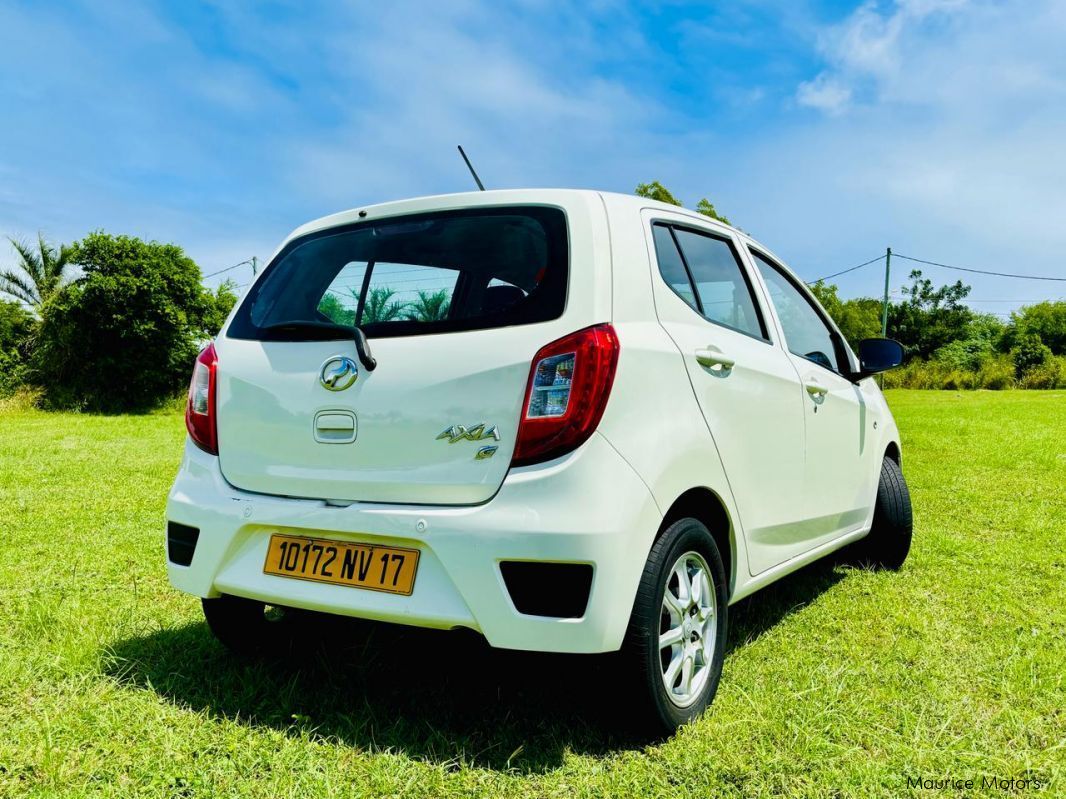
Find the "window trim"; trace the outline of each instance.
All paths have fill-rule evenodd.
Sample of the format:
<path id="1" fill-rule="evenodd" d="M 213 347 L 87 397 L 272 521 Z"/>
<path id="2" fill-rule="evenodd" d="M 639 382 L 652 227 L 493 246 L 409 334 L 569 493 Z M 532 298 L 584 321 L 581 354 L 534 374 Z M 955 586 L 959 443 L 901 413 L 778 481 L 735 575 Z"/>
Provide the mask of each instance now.
<path id="1" fill-rule="evenodd" d="M 693 311 L 704 321 L 769 345 L 774 343 L 767 320 L 766 310 L 762 307 L 747 265 L 741 255 L 732 237 L 704 229 L 692 224 L 656 217 L 649 220 L 652 229 L 657 226 L 667 228 L 681 261 L 698 307 L 694 307 L 663 277 L 653 230 L 652 231 L 652 243 L 655 254 L 655 267 L 663 284 L 689 308 Z M 748 290 L 757 321 L 762 332 L 761 336 L 709 317 L 704 313 L 702 300 L 687 258 L 675 232 L 676 229 L 717 240 L 727 245 L 735 260 L 737 267 Z"/>
<path id="2" fill-rule="evenodd" d="M 787 269 L 775 258 L 768 255 L 766 251 L 748 242 L 746 246 L 751 256 L 755 270 L 759 272 L 758 259 L 762 260 L 796 290 L 827 329 L 834 348 L 834 353 L 838 368 L 843 360 L 848 366 L 848 374 L 837 369 L 829 369 L 822 364 L 792 350 L 788 347 L 788 336 L 781 322 L 781 318 L 767 284 L 767 300 L 771 305 L 778 324 L 781 328 L 784 348 L 790 354 L 842 378 L 850 380 L 849 374 L 853 365 L 850 355 L 850 349 L 836 325 L 805 286 L 792 276 Z M 765 278 L 760 274 L 762 281 L 766 284 Z"/>

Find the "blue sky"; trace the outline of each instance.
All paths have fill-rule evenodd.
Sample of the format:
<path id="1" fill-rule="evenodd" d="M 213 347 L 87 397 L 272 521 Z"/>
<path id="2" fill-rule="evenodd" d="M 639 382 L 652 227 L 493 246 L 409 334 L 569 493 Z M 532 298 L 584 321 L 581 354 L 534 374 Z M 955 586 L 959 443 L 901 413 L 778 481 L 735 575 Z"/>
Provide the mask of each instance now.
<path id="1" fill-rule="evenodd" d="M 637 182 L 659 179 L 690 206 L 705 195 L 742 227 L 777 251 L 807 280 L 847 268 L 885 250 L 978 268 L 1066 278 L 1066 4 L 1054 1 L 888 0 L 861 4 L 812 0 L 650 3 L 453 0 L 446 2 L 55 2 L 3 0 L 0 6 L 0 234 L 71 240 L 97 228 L 182 244 L 207 274 L 253 255 L 265 258 L 291 229 L 310 218 L 366 203 L 472 188 L 454 145 L 464 143 L 488 187 L 564 186 L 631 192 Z M 998 280 L 926 268 L 933 279 L 971 282 L 975 307 L 1004 314 L 1019 302 L 1066 296 L 1065 283 Z M 878 294 L 883 276 L 875 265 L 837 279 L 844 295 Z M 911 265 L 896 262 L 897 288 Z M 230 273 L 242 284 L 251 274 L 243 267 Z M 0 264 L 12 261 L 9 249 L 0 247 Z"/>

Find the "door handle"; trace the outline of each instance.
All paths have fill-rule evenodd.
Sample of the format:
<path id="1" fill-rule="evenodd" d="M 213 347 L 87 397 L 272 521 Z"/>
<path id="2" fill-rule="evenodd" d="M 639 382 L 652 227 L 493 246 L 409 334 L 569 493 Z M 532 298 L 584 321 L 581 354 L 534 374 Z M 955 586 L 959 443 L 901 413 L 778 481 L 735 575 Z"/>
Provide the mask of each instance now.
<path id="1" fill-rule="evenodd" d="M 816 398 L 823 398 L 828 392 L 828 388 L 825 386 L 819 383 L 814 379 L 808 379 L 805 383 L 805 388 L 808 394 Z"/>
<path id="2" fill-rule="evenodd" d="M 695 350 L 695 356 L 697 360 L 702 366 L 709 367 L 720 366 L 724 370 L 732 369 L 736 363 L 735 359 L 727 355 L 715 346 L 711 345 L 705 348 Z"/>

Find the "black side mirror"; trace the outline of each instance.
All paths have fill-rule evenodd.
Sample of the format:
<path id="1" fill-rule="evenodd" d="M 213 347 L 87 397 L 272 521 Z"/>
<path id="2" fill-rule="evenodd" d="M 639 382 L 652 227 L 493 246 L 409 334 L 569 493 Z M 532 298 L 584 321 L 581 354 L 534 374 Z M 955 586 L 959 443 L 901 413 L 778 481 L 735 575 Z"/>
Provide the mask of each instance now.
<path id="1" fill-rule="evenodd" d="M 884 338 L 868 338 L 860 341 L 858 345 L 858 356 L 860 364 L 860 370 L 855 378 L 861 378 L 886 371 L 896 367 L 902 363 L 904 354 L 903 346 L 895 340 Z"/>

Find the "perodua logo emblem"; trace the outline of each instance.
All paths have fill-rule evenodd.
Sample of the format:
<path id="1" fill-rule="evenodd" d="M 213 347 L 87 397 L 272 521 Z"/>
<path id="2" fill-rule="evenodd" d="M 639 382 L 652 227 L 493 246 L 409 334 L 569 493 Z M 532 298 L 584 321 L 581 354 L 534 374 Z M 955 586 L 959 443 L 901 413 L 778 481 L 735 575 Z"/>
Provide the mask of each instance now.
<path id="1" fill-rule="evenodd" d="M 321 368 L 320 375 L 320 382 L 328 391 L 343 391 L 355 383 L 358 377 L 358 367 L 354 360 L 346 356 L 335 356 L 325 361 Z"/>

